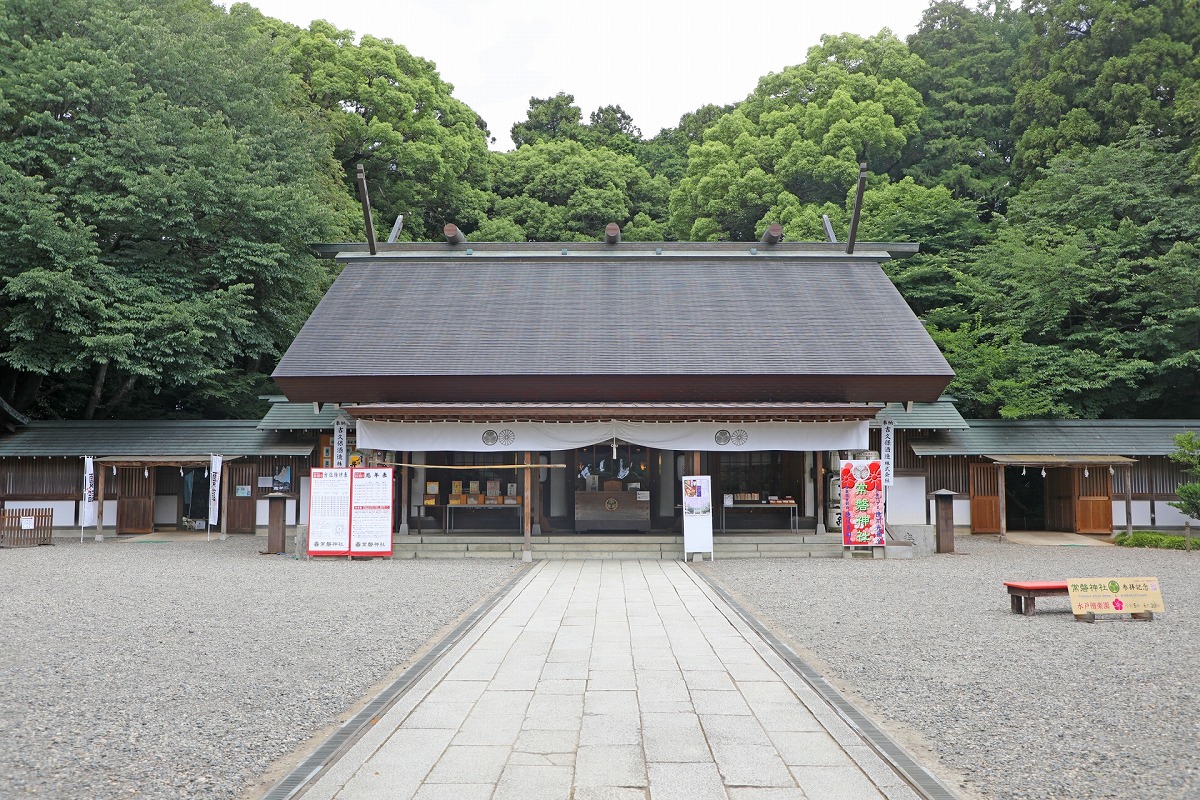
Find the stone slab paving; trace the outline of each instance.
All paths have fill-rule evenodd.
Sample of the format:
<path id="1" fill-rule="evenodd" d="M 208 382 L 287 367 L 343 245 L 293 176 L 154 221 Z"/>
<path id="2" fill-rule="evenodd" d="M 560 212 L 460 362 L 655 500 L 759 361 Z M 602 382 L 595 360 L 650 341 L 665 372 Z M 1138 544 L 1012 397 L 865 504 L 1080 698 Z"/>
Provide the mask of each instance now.
<path id="1" fill-rule="evenodd" d="M 919 796 L 818 696 L 680 561 L 543 561 L 304 794 L 305 800 L 432 800 L 438 798 L 494 800 L 634 800 L 914 800 Z"/>

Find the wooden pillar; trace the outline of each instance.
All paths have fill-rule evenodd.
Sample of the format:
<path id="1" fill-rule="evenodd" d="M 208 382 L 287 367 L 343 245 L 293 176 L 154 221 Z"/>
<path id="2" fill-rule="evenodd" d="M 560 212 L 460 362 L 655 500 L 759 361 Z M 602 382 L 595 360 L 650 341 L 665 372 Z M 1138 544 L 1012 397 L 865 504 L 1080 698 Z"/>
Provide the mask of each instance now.
<path id="1" fill-rule="evenodd" d="M 409 529 L 408 523 L 410 507 L 410 486 L 409 467 L 404 465 L 401 469 L 401 503 L 402 507 L 400 533 L 407 534 Z M 406 452 L 400 453 L 402 463 L 406 464 L 410 463 L 410 454 Z"/>
<path id="2" fill-rule="evenodd" d="M 101 465 L 94 471 L 97 479 L 97 495 L 98 505 L 96 521 L 96 527 L 95 542 L 103 542 L 103 527 L 105 488 L 105 465 Z"/>
<path id="3" fill-rule="evenodd" d="M 219 509 L 220 539 L 224 541 L 227 537 L 229 506 L 229 492 L 228 463 L 223 461 L 222 465 Z"/>
<path id="4" fill-rule="evenodd" d="M 824 464 L 825 456 L 824 451 L 815 451 L 814 456 L 814 494 L 816 525 L 815 529 L 818 534 L 827 533 L 825 508 L 826 502 L 825 493 L 825 468 Z"/>
<path id="5" fill-rule="evenodd" d="M 528 562 L 532 561 L 531 544 L 531 487 L 532 469 L 526 468 L 524 472 L 525 479 L 523 483 L 523 543 L 522 560 Z M 524 465 L 531 465 L 531 454 L 528 450 L 524 452 Z"/>
<path id="6" fill-rule="evenodd" d="M 1132 465 L 1126 464 L 1124 469 L 1125 477 L 1125 500 L 1126 522 L 1126 534 L 1132 534 Z"/>
<path id="7" fill-rule="evenodd" d="M 532 533 L 539 535 L 542 533 L 542 511 L 543 507 L 542 492 L 542 486 L 540 478 L 540 468 L 536 470 L 531 469 L 526 471 L 527 477 L 526 479 L 532 483 L 531 491 L 532 503 L 531 515 L 532 519 L 531 527 Z M 542 460 L 539 454 L 538 463 Z"/>
<path id="8" fill-rule="evenodd" d="M 700 475 L 701 467 L 701 452 L 698 450 L 693 451 L 693 466 L 692 475 L 696 476 Z"/>
<path id="9" fill-rule="evenodd" d="M 1005 476 L 1005 466 L 1002 464 L 997 465 L 998 473 L 998 492 L 1000 540 L 1004 542 L 1006 534 L 1006 499 Z"/>

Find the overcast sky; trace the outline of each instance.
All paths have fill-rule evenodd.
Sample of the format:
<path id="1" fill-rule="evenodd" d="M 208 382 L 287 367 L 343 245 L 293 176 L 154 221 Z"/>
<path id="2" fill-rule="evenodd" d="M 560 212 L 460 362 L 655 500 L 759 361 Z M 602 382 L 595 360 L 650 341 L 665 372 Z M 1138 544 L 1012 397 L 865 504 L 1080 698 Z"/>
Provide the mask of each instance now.
<path id="1" fill-rule="evenodd" d="M 648 138 L 677 123 L 682 114 L 709 103 L 722 104 L 739 101 L 751 92 L 761 76 L 804 61 L 807 49 L 823 35 L 850 32 L 869 37 L 885 26 L 903 39 L 913 32 L 930 0 L 761 0 L 609 0 L 591 4 L 559 0 L 403 0 L 249 0 L 265 14 L 306 28 L 313 19 L 325 19 L 339 28 L 390 39 L 435 64 L 442 79 L 454 85 L 454 96 L 483 116 L 496 140 L 493 149 L 511 149 L 510 127 L 525 118 L 530 97 L 548 98 L 559 92 L 572 93 L 584 116 L 603 105 L 621 105 Z"/>

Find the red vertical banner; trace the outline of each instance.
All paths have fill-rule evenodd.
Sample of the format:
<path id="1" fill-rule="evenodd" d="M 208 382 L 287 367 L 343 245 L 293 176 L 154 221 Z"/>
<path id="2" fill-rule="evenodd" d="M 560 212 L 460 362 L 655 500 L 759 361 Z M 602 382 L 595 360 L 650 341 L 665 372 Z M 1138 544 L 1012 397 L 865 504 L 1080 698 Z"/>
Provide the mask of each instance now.
<path id="1" fill-rule="evenodd" d="M 841 495 L 843 538 L 844 546 L 884 546 L 883 493 L 882 465 L 879 460 L 841 462 Z"/>

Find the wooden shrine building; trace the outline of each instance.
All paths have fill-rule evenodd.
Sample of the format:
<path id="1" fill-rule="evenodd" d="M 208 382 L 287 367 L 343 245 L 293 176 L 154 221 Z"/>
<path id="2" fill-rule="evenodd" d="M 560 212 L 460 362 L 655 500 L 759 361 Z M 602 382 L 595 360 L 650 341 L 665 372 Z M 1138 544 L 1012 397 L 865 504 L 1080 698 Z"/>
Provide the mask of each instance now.
<path id="1" fill-rule="evenodd" d="M 416 465 L 399 470 L 403 511 L 397 527 L 406 531 L 412 519 L 483 528 L 502 517 L 468 505 L 531 504 L 529 526 L 557 531 L 670 529 L 678 518 L 680 476 L 712 474 L 714 493 L 754 500 L 739 524 L 768 528 L 779 522 L 823 528 L 824 478 L 830 459 L 870 447 L 870 424 L 885 403 L 936 402 L 953 373 L 928 334 L 880 267 L 882 261 L 915 253 L 918 245 L 902 243 L 770 243 L 619 243 L 472 243 L 448 234 L 446 243 L 317 245 L 318 254 L 339 260 L 340 273 L 279 364 L 273 377 L 292 403 L 337 404 L 356 421 L 357 446 L 377 461 Z M 482 489 L 490 483 L 500 496 L 513 501 L 490 501 Z M 545 469 L 500 469 L 529 463 Z"/>

